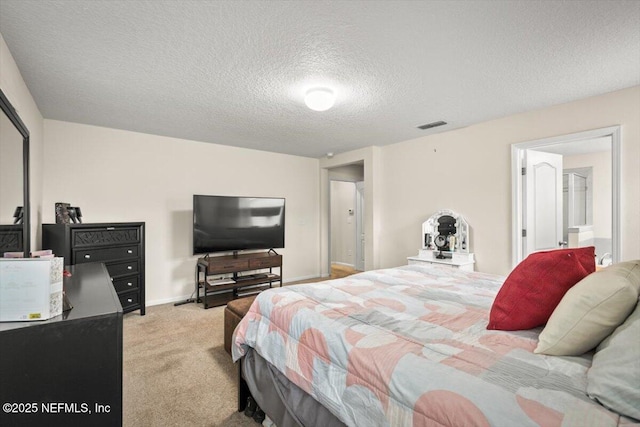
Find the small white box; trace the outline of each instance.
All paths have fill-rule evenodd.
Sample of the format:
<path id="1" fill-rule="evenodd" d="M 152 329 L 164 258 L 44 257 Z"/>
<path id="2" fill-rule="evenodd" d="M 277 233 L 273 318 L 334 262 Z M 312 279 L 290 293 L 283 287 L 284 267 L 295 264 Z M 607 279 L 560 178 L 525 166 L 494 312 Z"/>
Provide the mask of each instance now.
<path id="1" fill-rule="evenodd" d="M 54 258 L 22 258 L 8 259 L 0 258 L 0 321 L 31 321 L 46 320 L 61 314 L 63 303 L 63 272 L 64 258 L 59 256 Z"/>

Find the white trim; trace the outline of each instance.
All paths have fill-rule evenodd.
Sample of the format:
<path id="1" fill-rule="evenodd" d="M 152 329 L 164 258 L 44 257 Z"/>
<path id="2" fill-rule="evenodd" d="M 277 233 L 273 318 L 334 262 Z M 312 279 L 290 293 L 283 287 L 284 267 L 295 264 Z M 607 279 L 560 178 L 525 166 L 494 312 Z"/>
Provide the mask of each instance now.
<path id="1" fill-rule="evenodd" d="M 522 189 L 522 158 L 521 154 L 524 150 L 545 147 L 583 140 L 611 136 L 612 182 L 612 252 L 614 263 L 622 259 L 621 249 L 620 216 L 620 205 L 621 161 L 620 157 L 621 135 L 621 125 L 608 127 L 570 134 L 518 143 L 511 145 L 512 183 L 512 266 L 514 267 L 522 260 L 522 208 L 520 187 Z"/>
<path id="2" fill-rule="evenodd" d="M 147 307 L 165 304 L 178 302 L 180 301 L 184 301 L 191 298 L 195 298 L 195 294 L 191 294 L 189 295 L 183 295 L 183 296 L 167 298 L 148 301 L 145 302 L 145 306 Z"/>
<path id="3" fill-rule="evenodd" d="M 365 206 L 364 197 L 365 185 L 364 181 L 359 181 L 355 183 L 356 187 L 356 211 L 355 209 L 356 216 L 355 257 L 354 261 L 355 269 L 361 271 L 365 271 L 364 260 L 364 248 L 361 242 L 361 238 L 364 234 L 364 204 Z"/>

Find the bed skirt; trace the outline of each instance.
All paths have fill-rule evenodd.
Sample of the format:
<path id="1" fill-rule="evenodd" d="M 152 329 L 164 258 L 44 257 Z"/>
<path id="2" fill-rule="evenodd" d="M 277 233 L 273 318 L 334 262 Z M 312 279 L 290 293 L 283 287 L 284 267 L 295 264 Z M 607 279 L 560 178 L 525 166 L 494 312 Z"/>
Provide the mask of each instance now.
<path id="1" fill-rule="evenodd" d="M 263 358 L 253 349 L 249 348 L 246 355 L 241 359 L 242 368 L 241 372 L 251 394 L 260 407 L 270 419 L 274 422 L 277 427 L 310 427 L 314 426 L 345 427 L 343 423 L 310 395 L 289 380 Z"/>

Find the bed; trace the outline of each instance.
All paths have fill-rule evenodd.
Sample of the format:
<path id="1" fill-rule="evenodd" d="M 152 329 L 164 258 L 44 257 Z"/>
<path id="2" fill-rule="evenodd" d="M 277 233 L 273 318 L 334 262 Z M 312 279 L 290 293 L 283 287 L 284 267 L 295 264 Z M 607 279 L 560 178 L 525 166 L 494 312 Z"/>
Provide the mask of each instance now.
<path id="1" fill-rule="evenodd" d="M 259 404 L 278 426 L 302 425 L 397 426 L 607 426 L 638 425 L 638 421 L 613 412 L 587 396 L 587 372 L 591 365 L 594 351 L 578 356 L 549 356 L 534 353 L 542 327 L 509 332 L 486 329 L 492 304 L 505 278 L 500 276 L 436 266 L 411 265 L 362 273 L 337 280 L 271 289 L 260 294 L 236 329 L 233 338 L 232 354 L 235 361 L 243 359 L 244 378 Z"/>

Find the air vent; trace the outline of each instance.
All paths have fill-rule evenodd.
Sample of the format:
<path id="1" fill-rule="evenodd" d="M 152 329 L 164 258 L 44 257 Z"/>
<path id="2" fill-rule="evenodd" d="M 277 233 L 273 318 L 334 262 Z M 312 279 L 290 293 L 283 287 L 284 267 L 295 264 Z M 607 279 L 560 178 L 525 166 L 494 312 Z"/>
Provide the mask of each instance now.
<path id="1" fill-rule="evenodd" d="M 440 126 L 445 125 L 448 123 L 444 121 L 437 121 L 435 122 L 434 122 L 418 126 L 418 128 L 424 130 Z"/>

